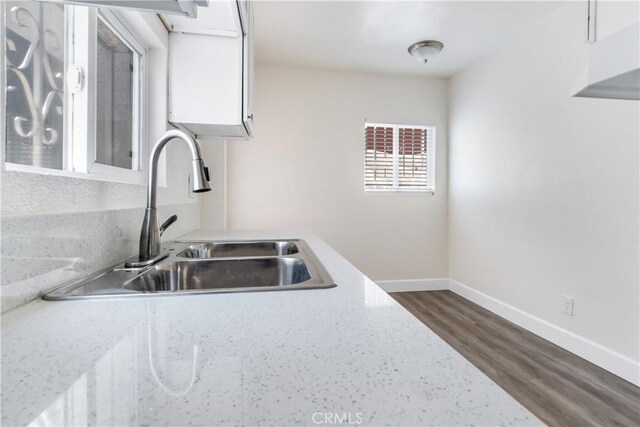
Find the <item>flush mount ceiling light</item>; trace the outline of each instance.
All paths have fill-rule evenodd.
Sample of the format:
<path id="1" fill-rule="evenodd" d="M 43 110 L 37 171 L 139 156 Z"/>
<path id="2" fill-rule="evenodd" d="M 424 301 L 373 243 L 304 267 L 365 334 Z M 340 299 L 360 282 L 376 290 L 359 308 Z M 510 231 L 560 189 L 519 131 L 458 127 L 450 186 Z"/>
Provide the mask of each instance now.
<path id="1" fill-rule="evenodd" d="M 437 55 L 444 47 L 443 43 L 433 40 L 426 40 L 424 41 L 420 41 L 413 44 L 408 48 L 408 52 L 417 60 L 421 62 L 426 63 L 430 59 Z"/>

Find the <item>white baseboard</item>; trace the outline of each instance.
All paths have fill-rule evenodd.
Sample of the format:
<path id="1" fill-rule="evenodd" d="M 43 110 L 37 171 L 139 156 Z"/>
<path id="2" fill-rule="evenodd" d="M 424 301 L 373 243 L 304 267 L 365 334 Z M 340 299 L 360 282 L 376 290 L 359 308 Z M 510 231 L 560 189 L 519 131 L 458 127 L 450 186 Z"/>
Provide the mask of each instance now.
<path id="1" fill-rule="evenodd" d="M 453 292 L 514 323 L 521 327 L 595 364 L 636 385 L 640 386 L 640 363 L 607 348 L 599 344 L 559 327 L 490 296 L 453 280 L 449 280 L 449 289 Z"/>
<path id="2" fill-rule="evenodd" d="M 396 280 L 376 281 L 377 285 L 387 292 L 403 292 L 424 291 L 445 290 L 449 290 L 449 280 L 446 278 L 440 278 L 438 279 L 422 279 L 400 280 Z"/>
<path id="3" fill-rule="evenodd" d="M 386 292 L 403 292 L 449 290 L 511 322 L 569 351 L 640 387 L 640 363 L 588 339 L 553 324 L 452 279 L 441 278 L 437 279 L 391 280 L 375 282 Z"/>

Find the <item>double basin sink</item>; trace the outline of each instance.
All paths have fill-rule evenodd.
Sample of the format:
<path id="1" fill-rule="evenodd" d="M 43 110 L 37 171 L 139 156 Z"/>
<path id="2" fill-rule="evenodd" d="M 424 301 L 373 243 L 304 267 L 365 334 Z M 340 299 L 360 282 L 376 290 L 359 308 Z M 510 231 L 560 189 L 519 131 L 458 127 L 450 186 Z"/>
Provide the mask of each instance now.
<path id="1" fill-rule="evenodd" d="M 152 266 L 140 269 L 127 268 L 123 262 L 92 275 L 63 285 L 43 297 L 47 300 L 59 300 L 116 297 L 132 297 L 189 294 L 329 288 L 336 285 L 304 240 L 270 240 L 264 241 L 177 241 L 162 245 L 166 255 L 164 259 Z"/>

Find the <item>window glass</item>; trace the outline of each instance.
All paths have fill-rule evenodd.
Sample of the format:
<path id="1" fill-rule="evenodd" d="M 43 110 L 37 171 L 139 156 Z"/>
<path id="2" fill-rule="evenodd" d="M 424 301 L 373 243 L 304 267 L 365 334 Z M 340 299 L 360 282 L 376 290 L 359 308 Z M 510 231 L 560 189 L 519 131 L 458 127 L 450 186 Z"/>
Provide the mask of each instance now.
<path id="1" fill-rule="evenodd" d="M 435 174 L 435 134 L 436 130 L 434 126 L 413 126 L 386 124 L 365 123 L 365 142 L 364 165 L 365 173 L 364 186 L 366 192 L 420 192 L 433 193 Z"/>
<path id="2" fill-rule="evenodd" d="M 428 134 L 432 132 L 425 128 L 420 128 L 400 127 L 398 130 L 398 187 L 417 190 L 428 188 L 428 150 L 427 146 L 428 138 Z"/>
<path id="3" fill-rule="evenodd" d="M 102 164 L 128 169 L 132 169 L 134 134 L 133 118 L 134 104 L 134 84 L 133 80 L 134 68 L 137 64 L 134 52 L 102 19 L 98 18 L 97 27 L 97 70 L 96 91 L 96 162 Z"/>
<path id="4" fill-rule="evenodd" d="M 13 1 L 0 0 L 0 44 L 3 48 L 6 80 L 0 89 L 6 92 L 6 112 L 4 129 L 0 130 L 5 141 L 5 161 L 8 169 L 46 173 L 42 169 L 61 170 L 72 174 L 87 173 L 98 179 L 116 179 L 134 183 L 143 182 L 141 153 L 145 151 L 143 146 L 144 120 L 144 67 L 146 51 L 135 35 L 135 28 L 129 28 L 119 15 L 111 10 L 27 0 Z M 65 74 L 71 74 L 73 81 L 67 82 Z"/>
<path id="5" fill-rule="evenodd" d="M 38 2 L 14 1 L 6 1 L 4 7 L 4 20 L 6 63 L 6 149 L 5 158 L 7 162 L 63 170 L 64 162 L 63 132 L 65 49 L 65 27 L 64 6 L 55 4 Z"/>
<path id="6" fill-rule="evenodd" d="M 365 189 L 389 189 L 393 188 L 394 182 L 394 129 L 390 126 L 366 126 L 365 131 Z"/>

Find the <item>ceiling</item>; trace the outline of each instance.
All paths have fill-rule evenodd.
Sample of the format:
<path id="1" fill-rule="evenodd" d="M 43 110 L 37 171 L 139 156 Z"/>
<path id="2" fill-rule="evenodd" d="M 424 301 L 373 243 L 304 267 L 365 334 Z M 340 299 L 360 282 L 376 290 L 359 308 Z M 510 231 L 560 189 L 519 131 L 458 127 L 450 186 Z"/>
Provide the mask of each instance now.
<path id="1" fill-rule="evenodd" d="M 355 70 L 370 72 L 448 77 L 508 43 L 515 36 L 565 4 L 560 1 L 425 1 L 415 2 L 393 1 L 287 1 L 281 2 L 255 1 L 256 61 L 261 64 L 330 69 Z M 445 46 L 442 52 L 427 64 L 419 63 L 407 53 L 407 47 L 418 40 L 435 39 L 443 42 Z"/>

